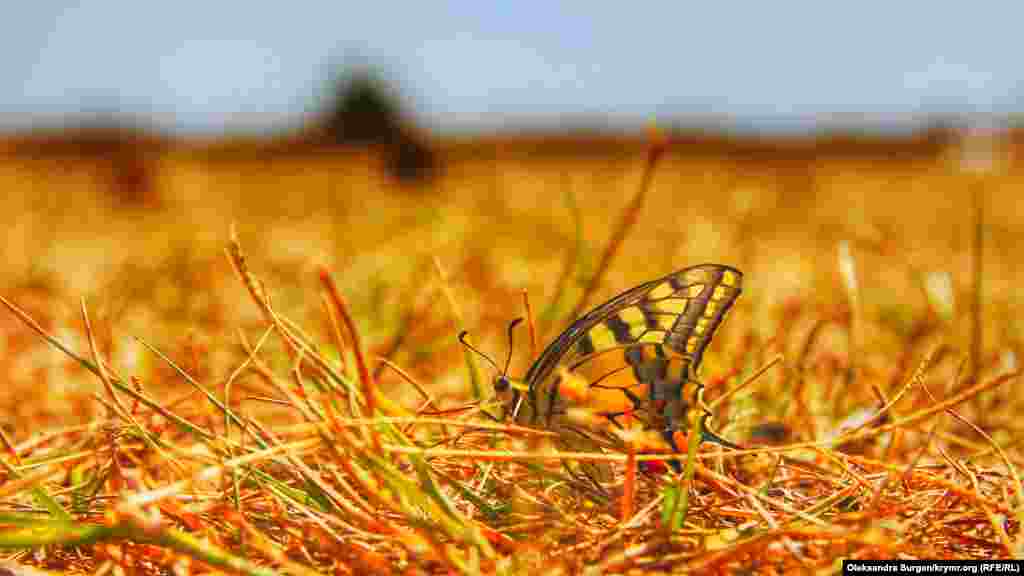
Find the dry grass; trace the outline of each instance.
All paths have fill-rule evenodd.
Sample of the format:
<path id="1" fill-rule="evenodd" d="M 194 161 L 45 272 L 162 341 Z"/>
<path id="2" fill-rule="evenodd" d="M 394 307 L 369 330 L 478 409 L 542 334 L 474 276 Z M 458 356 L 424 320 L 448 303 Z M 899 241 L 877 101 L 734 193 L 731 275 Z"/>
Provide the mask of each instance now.
<path id="1" fill-rule="evenodd" d="M 1021 179 L 1015 163 L 982 175 L 962 175 L 948 157 L 880 162 L 841 156 L 800 164 L 669 153 L 659 158 L 634 148 L 594 157 L 511 155 L 461 159 L 431 188 L 394 190 L 369 157 L 289 157 L 208 162 L 172 152 L 158 165 L 162 207 L 153 211 L 124 210 L 104 195 L 88 165 L 6 158 L 0 177 L 9 193 L 0 290 L 9 313 L 0 314 L 0 378 L 9 390 L 0 407 L 5 456 L 0 487 L 0 545 L 21 563 L 77 573 L 526 574 L 835 570 L 841 558 L 986 558 L 1022 556 L 1019 433 L 1020 276 L 1013 247 L 1021 232 L 1013 191 Z M 701 366 L 717 430 L 751 449 L 737 452 L 702 446 L 680 478 L 650 463 L 669 456 L 649 453 L 557 454 L 547 449 L 550 433 L 495 422 L 480 415 L 478 402 L 489 398 L 489 370 L 458 346 L 456 335 L 465 328 L 481 348 L 503 356 L 507 321 L 522 314 L 525 289 L 537 345 L 516 344 L 512 374 L 524 374 L 533 349 L 550 341 L 580 301 L 594 302 L 644 280 L 705 260 L 736 264 L 746 273 L 745 289 Z M 599 491 L 567 478 L 560 463 L 581 460 L 612 461 L 616 477 Z M 984 207 L 983 228 L 972 227 L 971 206 Z"/>

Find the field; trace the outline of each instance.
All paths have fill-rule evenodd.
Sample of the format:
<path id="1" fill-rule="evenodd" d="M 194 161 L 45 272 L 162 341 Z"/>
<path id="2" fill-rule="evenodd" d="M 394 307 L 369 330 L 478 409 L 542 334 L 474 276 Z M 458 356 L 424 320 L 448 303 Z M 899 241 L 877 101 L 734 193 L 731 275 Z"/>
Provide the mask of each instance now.
<path id="1" fill-rule="evenodd" d="M 1024 226 L 1016 195 L 1024 179 L 1019 134 L 996 139 L 789 139 L 521 136 L 438 141 L 443 168 L 435 180 L 400 184 L 389 177 L 374 149 L 294 149 L 248 141 L 138 142 L 115 164 L 104 153 L 30 148 L 12 139 L 0 149 L 0 185 L 3 189 L 0 338 L 0 428 L 5 446 L 0 487 L 0 547 L 14 564 L 70 573 L 532 574 L 841 572 L 840 559 L 1023 557 L 1020 424 L 1019 362 L 1024 338 L 1018 246 Z M 699 373 L 716 432 L 745 448 L 739 452 L 708 443 L 681 456 L 682 475 L 661 464 L 670 456 L 638 433 L 618 434 L 617 450 L 567 452 L 554 433 L 487 418 L 495 369 L 457 336 L 504 364 L 511 320 L 526 317 L 513 336 L 510 375 L 521 378 L 544 347 L 581 312 L 645 281 L 706 261 L 731 265 L 743 271 L 743 291 L 704 354 Z M 579 470 L 596 463 L 612 473 L 603 481 L 585 481 Z"/>

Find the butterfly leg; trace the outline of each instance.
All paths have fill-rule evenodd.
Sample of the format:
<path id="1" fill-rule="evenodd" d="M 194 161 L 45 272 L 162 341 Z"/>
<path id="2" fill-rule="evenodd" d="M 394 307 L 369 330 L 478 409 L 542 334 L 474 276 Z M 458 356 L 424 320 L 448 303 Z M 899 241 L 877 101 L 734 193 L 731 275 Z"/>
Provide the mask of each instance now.
<path id="1" fill-rule="evenodd" d="M 678 422 L 689 423 L 691 417 L 699 417 L 698 428 L 701 442 L 710 442 L 736 450 L 742 450 L 743 448 L 723 438 L 710 429 L 707 422 L 711 415 L 703 407 L 702 398 L 698 397 L 696 405 L 692 406 L 681 399 L 677 399 L 678 407 L 673 407 L 671 402 L 666 405 L 664 411 L 665 426 L 662 431 L 662 436 L 676 454 L 682 453 L 675 439 L 675 433 L 679 427 Z M 678 460 L 672 460 L 668 462 L 676 472 L 681 472 L 681 466 Z M 693 428 L 692 423 L 687 430 L 689 434 Z"/>
<path id="2" fill-rule="evenodd" d="M 698 409 L 701 413 L 699 426 L 702 442 L 709 442 L 737 450 L 742 450 L 743 448 L 719 436 L 711 430 L 707 423 L 711 415 L 711 409 L 705 402 L 703 397 L 704 385 L 694 380 L 691 381 L 697 384 L 693 401 L 695 406 L 690 409 Z"/>
<path id="3" fill-rule="evenodd" d="M 671 422 L 666 428 L 662 430 L 662 435 L 665 440 L 671 447 L 676 454 L 681 453 L 674 437 L 675 431 L 675 426 Z M 676 473 L 682 473 L 682 467 L 678 459 L 668 460 L 668 463 Z"/>
<path id="4" fill-rule="evenodd" d="M 701 440 L 704 442 L 710 442 L 722 446 L 736 450 L 743 450 L 742 447 L 723 438 L 715 433 L 707 426 L 706 421 L 710 416 L 709 414 L 705 414 L 702 418 L 701 423 Z"/>

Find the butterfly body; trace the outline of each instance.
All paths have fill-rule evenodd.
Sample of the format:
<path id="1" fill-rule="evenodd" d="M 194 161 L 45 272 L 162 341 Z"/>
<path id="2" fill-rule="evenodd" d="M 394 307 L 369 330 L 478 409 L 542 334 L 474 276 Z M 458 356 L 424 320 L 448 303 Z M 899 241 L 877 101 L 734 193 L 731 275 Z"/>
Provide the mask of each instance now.
<path id="1" fill-rule="evenodd" d="M 585 409 L 604 419 L 611 427 L 656 430 L 671 449 L 679 451 L 673 433 L 691 428 L 696 418 L 704 439 L 727 444 L 704 427 L 706 413 L 699 409 L 702 386 L 695 377 L 707 344 L 742 290 L 742 273 L 733 267 L 716 264 L 705 264 L 686 268 L 627 290 L 579 318 L 547 346 L 530 368 L 522 382 L 514 385 L 502 376 L 494 385 L 504 404 L 505 415 L 520 424 L 547 428 L 558 432 L 564 446 L 574 449 L 614 444 L 614 435 L 581 426 L 573 416 L 573 408 Z"/>

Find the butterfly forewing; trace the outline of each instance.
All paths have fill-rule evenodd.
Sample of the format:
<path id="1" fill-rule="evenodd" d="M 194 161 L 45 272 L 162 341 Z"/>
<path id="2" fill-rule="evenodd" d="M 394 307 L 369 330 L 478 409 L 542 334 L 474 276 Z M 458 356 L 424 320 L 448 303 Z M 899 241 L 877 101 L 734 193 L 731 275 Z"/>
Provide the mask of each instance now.
<path id="1" fill-rule="evenodd" d="M 685 269 L 643 284 L 621 294 L 583 316 L 551 343 L 528 371 L 526 378 L 531 409 L 521 413 L 520 422 L 537 425 L 551 425 L 573 405 L 583 404 L 618 426 L 631 425 L 665 429 L 665 418 L 685 418 L 700 385 L 692 380 L 708 343 L 742 289 L 742 273 L 725 265 L 707 264 Z M 563 366 L 590 384 L 583 397 L 563 391 L 558 366 Z"/>

